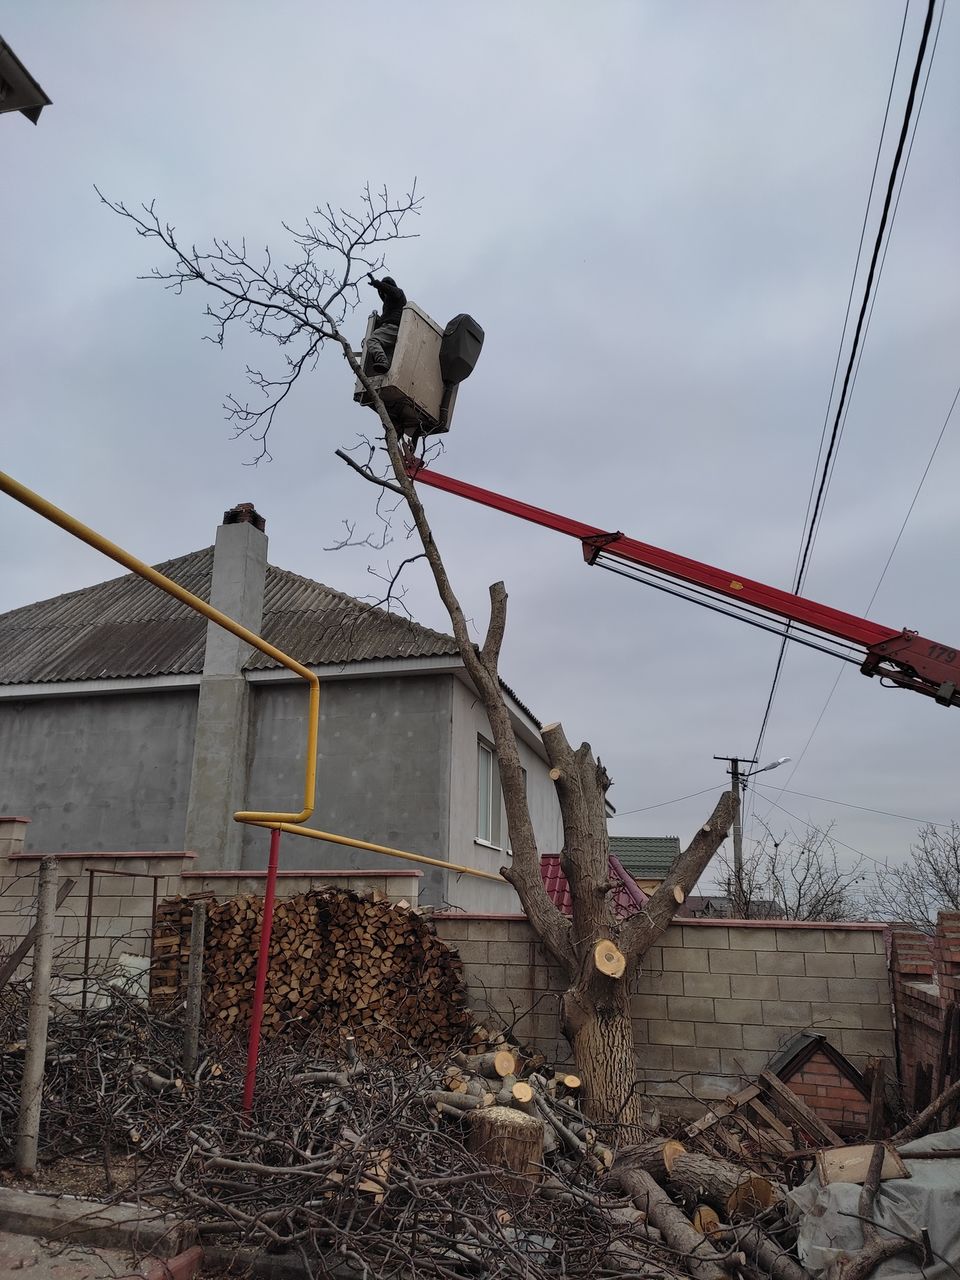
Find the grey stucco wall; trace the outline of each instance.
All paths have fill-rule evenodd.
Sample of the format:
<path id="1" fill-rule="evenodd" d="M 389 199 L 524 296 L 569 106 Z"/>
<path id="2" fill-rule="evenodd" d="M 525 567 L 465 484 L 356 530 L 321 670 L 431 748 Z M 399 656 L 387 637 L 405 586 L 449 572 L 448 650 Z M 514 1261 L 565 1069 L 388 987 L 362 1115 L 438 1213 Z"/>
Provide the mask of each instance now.
<path id="1" fill-rule="evenodd" d="M 452 703 L 452 749 L 450 765 L 450 860 L 495 872 L 509 859 L 502 849 L 492 849 L 477 841 L 478 764 L 477 755 L 478 735 L 490 741 L 491 733 L 486 715 L 475 693 L 458 679 L 454 683 Z M 559 852 L 562 842 L 562 824 L 555 788 L 549 777 L 549 765 L 532 749 L 521 740 L 519 744 L 521 762 L 527 773 L 527 792 L 531 818 L 540 851 L 544 853 Z M 482 912 L 512 912 L 520 910 L 519 900 L 511 886 L 450 874 L 446 899 L 453 908 Z M 505 817 L 502 813 L 500 845 L 505 846 L 508 838 Z"/>
<path id="2" fill-rule="evenodd" d="M 449 749 L 453 676 L 433 675 L 325 681 L 322 688 L 316 810 L 308 826 L 444 859 L 448 847 Z M 248 807 L 300 807 L 302 793 L 307 695 L 301 684 L 259 684 L 252 687 Z M 285 836 L 281 863 L 286 868 L 396 869 L 405 865 L 398 860 L 360 850 Z M 241 867 L 255 870 L 265 866 L 269 842 L 265 830 L 246 828 Z M 445 872 L 423 865 L 419 901 L 440 905 L 445 891 Z"/>
<path id="3" fill-rule="evenodd" d="M 192 689 L 163 692 L 0 701 L 0 814 L 29 816 L 26 849 L 51 853 L 93 851 L 179 850 L 184 848 L 184 831 L 196 719 L 197 691 Z"/>

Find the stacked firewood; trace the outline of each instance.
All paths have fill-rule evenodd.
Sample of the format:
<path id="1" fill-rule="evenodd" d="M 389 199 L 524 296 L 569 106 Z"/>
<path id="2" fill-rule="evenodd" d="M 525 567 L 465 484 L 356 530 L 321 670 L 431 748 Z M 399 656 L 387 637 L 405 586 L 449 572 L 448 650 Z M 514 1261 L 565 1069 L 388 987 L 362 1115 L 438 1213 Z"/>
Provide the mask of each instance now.
<path id="1" fill-rule="evenodd" d="M 407 1047 L 434 1055 L 466 1042 L 486 1043 L 485 1033 L 474 1028 L 459 958 L 440 940 L 427 915 L 378 896 L 327 888 L 279 901 L 275 907 L 262 1033 L 338 1039 L 349 1031 L 361 1050 L 387 1055 Z M 263 900 L 250 894 L 221 903 L 208 902 L 205 937 L 203 982 L 206 1015 L 218 1032 L 228 1035 L 247 1026 L 252 1005 Z M 177 897 L 159 905 L 155 930 L 151 996 L 156 1000 L 182 1000 L 186 985 L 192 901 Z"/>

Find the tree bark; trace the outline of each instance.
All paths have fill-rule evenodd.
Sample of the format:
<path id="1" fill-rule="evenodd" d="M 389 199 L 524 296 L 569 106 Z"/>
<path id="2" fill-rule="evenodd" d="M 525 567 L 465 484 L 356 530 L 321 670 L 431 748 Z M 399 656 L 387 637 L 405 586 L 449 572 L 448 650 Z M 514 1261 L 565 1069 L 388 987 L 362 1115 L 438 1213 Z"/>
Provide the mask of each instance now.
<path id="1" fill-rule="evenodd" d="M 720 1256 L 709 1240 L 697 1231 L 683 1213 L 673 1203 L 665 1191 L 642 1169 L 620 1169 L 613 1173 L 610 1180 L 630 1195 L 636 1207 L 645 1212 L 648 1220 L 663 1236 L 667 1244 L 681 1255 L 684 1266 L 695 1280 L 729 1280 L 728 1272 L 724 1267 Z"/>
<path id="2" fill-rule="evenodd" d="M 704 1200 L 719 1210 L 725 1221 L 732 1221 L 739 1217 L 748 1217 L 769 1207 L 782 1198 L 782 1192 L 770 1181 L 724 1160 L 694 1152 L 682 1152 L 670 1161 L 669 1181 L 689 1204 L 694 1205 Z"/>

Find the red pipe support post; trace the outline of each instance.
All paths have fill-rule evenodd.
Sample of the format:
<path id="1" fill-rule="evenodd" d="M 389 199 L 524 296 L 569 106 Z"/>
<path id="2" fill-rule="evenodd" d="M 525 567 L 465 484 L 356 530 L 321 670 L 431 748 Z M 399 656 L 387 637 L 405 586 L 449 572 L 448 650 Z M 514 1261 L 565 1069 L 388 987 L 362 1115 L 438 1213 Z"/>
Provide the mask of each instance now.
<path id="1" fill-rule="evenodd" d="M 274 910 L 275 892 L 279 862 L 280 830 L 274 827 L 271 831 L 269 859 L 265 889 L 258 957 L 248 1042 L 247 1062 L 242 1105 L 243 1112 L 250 1113 L 253 1104 L 259 1055 L 260 1039 L 266 984 L 269 967 L 269 956 Z"/>

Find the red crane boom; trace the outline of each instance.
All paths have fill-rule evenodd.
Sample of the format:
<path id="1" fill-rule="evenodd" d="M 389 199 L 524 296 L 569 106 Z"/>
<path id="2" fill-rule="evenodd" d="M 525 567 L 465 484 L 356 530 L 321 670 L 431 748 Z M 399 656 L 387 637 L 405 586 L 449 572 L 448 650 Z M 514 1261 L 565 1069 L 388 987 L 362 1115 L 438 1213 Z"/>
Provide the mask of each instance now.
<path id="1" fill-rule="evenodd" d="M 624 565 L 654 575 L 639 579 L 657 586 L 669 581 L 693 588 L 698 595 L 735 601 L 734 613 L 746 618 L 757 611 L 786 620 L 800 629 L 800 637 L 834 640 L 856 652 L 861 671 L 934 698 L 941 705 L 960 705 L 960 653 L 956 648 L 928 640 L 913 631 L 885 626 L 614 532 L 610 532 L 454 478 L 412 461 L 407 468 L 413 480 L 578 539 L 587 564 Z"/>

